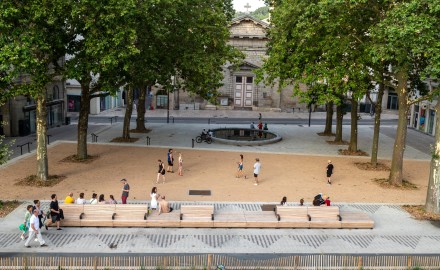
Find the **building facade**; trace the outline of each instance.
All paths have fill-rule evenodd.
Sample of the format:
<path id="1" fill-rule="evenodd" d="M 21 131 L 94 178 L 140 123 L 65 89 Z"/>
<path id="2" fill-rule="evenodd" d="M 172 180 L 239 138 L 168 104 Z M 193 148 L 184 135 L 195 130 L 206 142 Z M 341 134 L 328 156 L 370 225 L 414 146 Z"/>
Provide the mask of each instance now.
<path id="1" fill-rule="evenodd" d="M 115 96 L 108 95 L 104 97 L 99 97 L 93 98 L 90 102 L 90 114 L 96 115 L 104 111 L 118 107 L 123 106 L 124 95 L 122 90 L 118 90 Z M 73 79 L 66 80 L 67 102 L 67 112 L 79 112 L 80 108 L 81 92 L 81 87 L 78 81 Z"/>
<path id="2" fill-rule="evenodd" d="M 266 52 L 268 39 L 266 33 L 270 26 L 266 22 L 256 19 L 249 15 L 245 15 L 231 21 L 229 28 L 230 32 L 229 44 L 243 52 L 245 57 L 240 66 L 236 67 L 227 64 L 222 67 L 224 78 L 222 82 L 223 86 L 219 89 L 220 96 L 218 101 L 219 105 L 211 105 L 206 101 L 196 96 L 191 96 L 182 91 L 175 91 L 170 98 L 170 108 L 187 109 L 229 109 L 266 110 L 279 111 L 283 110 L 290 111 L 294 108 L 306 108 L 306 104 L 302 104 L 298 103 L 297 98 L 292 97 L 293 91 L 293 87 L 288 87 L 280 90 L 278 86 L 266 86 L 261 83 L 256 83 L 256 77 L 255 70 L 262 67 L 263 61 L 267 56 Z"/>
<path id="3" fill-rule="evenodd" d="M 36 103 L 32 98 L 25 96 L 18 96 L 8 100 L 4 105 L 0 107 L 0 121 L 4 124 L 0 128 L 0 134 L 10 137 L 21 136 L 25 136 L 36 132 Z M 63 80 L 57 80 L 59 81 L 54 81 L 46 86 L 47 112 L 47 122 L 48 128 L 59 126 L 64 124 L 66 120 L 66 92 Z M 26 76 L 22 76 L 15 81 L 20 84 L 22 80 L 26 80 Z"/>

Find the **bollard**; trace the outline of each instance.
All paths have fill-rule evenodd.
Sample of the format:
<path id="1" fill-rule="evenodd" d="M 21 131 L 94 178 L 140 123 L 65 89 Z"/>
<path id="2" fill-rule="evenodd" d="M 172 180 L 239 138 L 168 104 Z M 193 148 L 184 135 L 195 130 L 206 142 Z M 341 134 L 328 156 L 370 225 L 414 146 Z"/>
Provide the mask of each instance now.
<path id="1" fill-rule="evenodd" d="M 147 145 L 150 145 L 150 137 L 148 136 L 146 137 L 147 141 Z"/>
<path id="2" fill-rule="evenodd" d="M 196 140 L 192 139 L 192 148 L 194 148 L 194 141 Z"/>
<path id="3" fill-rule="evenodd" d="M 50 137 L 53 135 L 47 135 L 47 144 L 50 145 Z"/>
<path id="4" fill-rule="evenodd" d="M 93 133 L 91 134 L 92 138 L 92 142 L 97 142 L 98 136 L 95 134 Z"/>
<path id="5" fill-rule="evenodd" d="M 173 115 L 172 118 L 172 123 L 175 123 L 175 120 Z"/>

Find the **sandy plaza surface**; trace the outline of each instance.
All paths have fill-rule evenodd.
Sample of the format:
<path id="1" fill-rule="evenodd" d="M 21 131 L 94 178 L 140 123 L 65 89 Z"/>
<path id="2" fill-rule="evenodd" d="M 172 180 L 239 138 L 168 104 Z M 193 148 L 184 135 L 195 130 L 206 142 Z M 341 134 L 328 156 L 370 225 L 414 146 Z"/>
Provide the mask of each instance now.
<path id="1" fill-rule="evenodd" d="M 50 200 L 51 193 L 56 193 L 61 201 L 71 191 L 76 198 L 80 192 L 84 192 L 86 199 L 90 199 L 93 193 L 104 194 L 106 199 L 112 194 L 120 201 L 122 185 L 119 179 L 126 178 L 130 186 L 129 200 L 149 200 L 152 187 L 157 186 L 159 194 L 166 195 L 168 201 L 232 201 L 255 202 L 279 202 L 283 196 L 287 196 L 288 202 L 297 202 L 302 198 L 309 204 L 313 199 L 315 194 L 322 193 L 331 197 L 332 202 L 365 202 L 423 204 L 425 200 L 429 174 L 429 161 L 404 160 L 404 179 L 420 187 L 416 190 L 392 190 L 380 187 L 371 179 L 386 178 L 389 172 L 381 171 L 367 171 L 358 169 L 354 162 L 368 162 L 370 157 L 358 158 L 344 156 L 336 157 L 290 154 L 277 154 L 215 150 L 174 149 L 175 159 L 174 173 L 166 173 L 166 183 L 155 184 L 158 167 L 157 159 L 161 159 L 166 163 L 168 149 L 126 145 L 88 144 L 89 154 L 100 156 L 88 165 L 60 161 L 76 152 L 76 143 L 59 143 L 49 147 L 49 171 L 51 175 L 62 175 L 67 178 L 53 187 L 27 187 L 14 185 L 18 180 L 35 173 L 36 159 L 34 154 L 0 168 L 0 178 L 1 200 L 15 199 L 20 200 L 31 199 Z M 262 166 L 258 186 L 253 185 L 253 164 L 258 156 Z M 335 167 L 331 185 L 327 185 L 325 172 L 328 159 L 331 159 Z M 244 155 L 244 169 L 247 179 L 235 177 L 240 153 Z M 182 177 L 177 174 L 177 159 L 179 151 L 183 154 L 184 172 Z M 211 196 L 189 196 L 189 190 L 211 190 Z M 384 164 L 389 164 L 391 160 L 382 160 Z"/>

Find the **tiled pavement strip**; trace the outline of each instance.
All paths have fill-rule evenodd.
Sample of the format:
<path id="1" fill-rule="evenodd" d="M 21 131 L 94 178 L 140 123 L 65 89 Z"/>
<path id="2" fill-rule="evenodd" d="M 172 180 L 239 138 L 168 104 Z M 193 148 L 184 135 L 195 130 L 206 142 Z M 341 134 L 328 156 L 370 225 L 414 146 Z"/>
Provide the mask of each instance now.
<path id="1" fill-rule="evenodd" d="M 34 247 L 30 249 L 26 249 L 19 237 L 17 226 L 21 222 L 22 214 L 21 208 L 17 209 L 5 218 L 0 219 L 0 253 L 53 253 L 62 254 L 85 253 L 95 254 L 104 253 L 137 253 L 182 254 L 201 253 L 256 254 L 430 254 L 440 254 L 440 229 L 430 222 L 413 220 L 399 205 L 380 204 L 336 203 L 343 210 L 368 212 L 375 221 L 375 228 L 371 230 L 359 229 L 233 229 L 179 228 L 63 228 L 62 232 L 51 228 L 47 231 L 43 229 L 43 236 L 49 244 L 47 248 Z M 240 151 L 310 154 L 317 154 L 335 156 L 335 147 L 322 144 L 323 140 L 311 135 L 322 130 L 322 126 L 314 126 L 307 128 L 298 126 L 274 125 L 270 129 L 283 135 L 282 143 L 266 146 L 241 148 Z M 191 138 L 207 125 L 196 124 L 186 125 L 149 124 L 153 130 L 149 135 L 152 139 L 152 147 L 168 147 L 191 148 Z M 237 203 L 233 202 L 215 202 L 216 211 L 258 211 L 262 202 Z M 121 123 L 101 129 L 99 141 L 104 143 L 121 134 Z M 372 128 L 368 126 L 359 127 L 359 141 L 361 149 L 370 149 Z M 391 155 L 393 138 L 381 135 L 381 154 L 385 159 Z M 429 159 L 429 153 L 425 153 L 409 145 L 406 150 L 406 159 Z M 220 149 L 236 151 L 233 146 L 215 144 L 210 145 L 204 144 L 195 145 L 199 149 Z M 166 144 L 161 146 L 156 138 L 166 135 L 172 134 Z M 145 135 L 143 135 L 137 146 L 145 147 Z M 175 208 L 179 210 L 181 202 L 171 202 Z M 344 134 L 348 137 L 348 127 L 344 127 Z M 45 200 L 43 208 L 49 205 Z M 413 134 L 415 137 L 424 135 Z M 209 128 L 216 127 L 212 124 Z"/>

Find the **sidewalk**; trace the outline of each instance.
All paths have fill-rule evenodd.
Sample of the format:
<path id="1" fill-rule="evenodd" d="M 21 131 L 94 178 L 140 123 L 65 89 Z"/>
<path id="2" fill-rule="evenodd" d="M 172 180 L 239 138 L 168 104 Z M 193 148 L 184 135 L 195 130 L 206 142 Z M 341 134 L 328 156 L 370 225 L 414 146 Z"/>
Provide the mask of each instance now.
<path id="1" fill-rule="evenodd" d="M 169 112 L 170 117 L 189 117 L 212 118 L 255 118 L 256 122 L 261 112 L 263 122 L 265 118 L 281 118 L 304 119 L 308 119 L 309 115 L 309 111 L 305 110 L 298 111 L 298 110 L 287 112 L 260 111 L 242 110 L 174 110 L 170 109 Z M 96 117 L 109 117 L 113 116 L 124 117 L 125 113 L 125 108 L 117 108 L 104 111 L 97 115 L 90 115 Z M 167 109 L 158 109 L 156 110 L 147 110 L 145 116 L 148 117 L 167 117 Z M 381 114 L 381 119 L 398 119 L 397 111 L 386 110 Z M 313 119 L 326 119 L 326 112 L 312 112 L 311 114 Z M 367 119 L 374 118 L 367 113 L 359 113 L 360 117 Z M 76 118 L 80 113 L 69 112 L 68 115 Z M 344 114 L 344 119 L 351 119 L 350 113 Z M 133 111 L 132 116 L 136 116 L 137 115 L 136 111 Z M 332 118 L 336 119 L 336 113 L 334 113 Z"/>
<path id="2" fill-rule="evenodd" d="M 242 254 L 353 254 L 404 254 L 419 255 L 438 254 L 440 247 L 440 229 L 429 222 L 413 220 L 399 205 L 381 204 L 355 204 L 340 203 L 335 205 L 346 211 L 359 211 L 366 212 L 372 216 L 375 221 L 375 228 L 371 230 L 365 229 L 231 229 L 183 228 L 179 229 L 171 228 L 73 228 L 63 228 L 62 232 L 50 227 L 48 231 L 42 229 L 43 237 L 48 244 L 48 248 L 40 248 L 36 243 L 29 249 L 25 248 L 23 243 L 20 239 L 17 225 L 20 221 L 19 216 L 20 208 L 1 221 L 0 243 L 1 253 L 24 253 L 55 254 L 62 255 L 79 253 L 94 254 L 105 253 L 122 254 L 126 253 L 169 254 L 213 253 Z M 259 211 L 262 203 L 215 202 L 215 212 L 233 209 L 240 209 L 246 211 Z M 180 202 L 173 202 L 172 207 L 180 210 Z M 47 206 L 49 202 L 45 201 L 43 207 Z"/>

